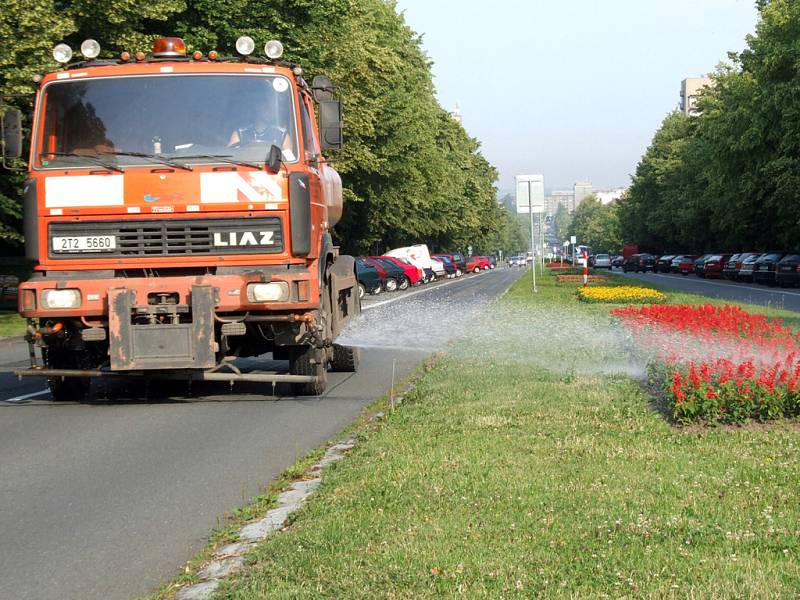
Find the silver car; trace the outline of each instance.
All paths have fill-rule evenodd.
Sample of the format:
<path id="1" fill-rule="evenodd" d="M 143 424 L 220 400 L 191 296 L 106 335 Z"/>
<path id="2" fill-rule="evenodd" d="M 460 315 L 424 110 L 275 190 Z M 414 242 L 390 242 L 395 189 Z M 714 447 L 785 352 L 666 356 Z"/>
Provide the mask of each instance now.
<path id="1" fill-rule="evenodd" d="M 612 264 L 610 255 L 606 254 L 597 254 L 595 257 L 594 268 L 604 268 L 610 270 L 612 269 Z"/>

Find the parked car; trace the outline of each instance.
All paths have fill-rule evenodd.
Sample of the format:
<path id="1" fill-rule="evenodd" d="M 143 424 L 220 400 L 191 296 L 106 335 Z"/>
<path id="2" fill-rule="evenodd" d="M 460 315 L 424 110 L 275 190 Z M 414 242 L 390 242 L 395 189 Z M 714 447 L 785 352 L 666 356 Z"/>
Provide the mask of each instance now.
<path id="1" fill-rule="evenodd" d="M 383 283 L 379 273 L 376 267 L 368 263 L 363 258 L 356 258 L 356 273 L 358 281 L 359 291 L 359 298 L 363 298 L 367 293 L 374 294 L 378 294 L 382 291 Z"/>
<path id="2" fill-rule="evenodd" d="M 371 258 L 379 258 L 383 261 L 388 261 L 403 269 L 405 276 L 408 280 L 410 285 L 416 285 L 420 284 L 423 278 L 423 271 L 409 262 L 395 257 L 383 256 Z"/>
<path id="3" fill-rule="evenodd" d="M 625 260 L 623 256 L 619 255 L 615 255 L 612 259 L 612 267 L 621 268 L 623 265 Z"/>
<path id="4" fill-rule="evenodd" d="M 763 254 L 757 253 L 759 254 L 754 254 L 743 260 L 741 266 L 737 272 L 737 280 L 748 282 L 752 282 L 755 265 L 757 261 Z"/>
<path id="5" fill-rule="evenodd" d="M 723 267 L 731 255 L 729 254 L 717 254 L 711 256 L 705 261 L 703 269 L 703 276 L 707 278 L 722 278 Z"/>
<path id="6" fill-rule="evenodd" d="M 772 286 L 776 285 L 776 269 L 778 262 L 787 254 L 778 252 L 771 252 L 763 255 L 755 262 L 753 270 L 753 282 Z"/>
<path id="7" fill-rule="evenodd" d="M 441 260 L 437 259 L 431 258 L 431 267 L 437 279 L 440 278 L 449 277 L 448 272 L 444 264 Z"/>
<path id="8" fill-rule="evenodd" d="M 454 278 L 460 276 L 460 273 L 453 261 L 447 257 L 440 255 L 432 259 L 440 261 L 443 265 L 445 269 L 448 278 Z"/>
<path id="9" fill-rule="evenodd" d="M 675 257 L 675 255 L 662 255 L 655 260 L 653 272 L 668 273 L 670 270 L 671 262 Z"/>
<path id="10" fill-rule="evenodd" d="M 480 260 L 482 270 L 488 270 L 492 268 L 491 265 L 491 261 L 489 257 L 484 255 L 476 256 L 476 258 Z"/>
<path id="11" fill-rule="evenodd" d="M 727 262 L 723 270 L 724 276 L 729 279 L 735 281 L 739 279 L 738 274 L 745 260 L 751 257 L 758 257 L 759 253 L 745 252 L 732 256 Z"/>
<path id="12" fill-rule="evenodd" d="M 722 272 L 722 276 L 727 279 L 734 280 L 736 275 L 736 271 L 737 269 L 736 264 L 742 254 L 743 253 L 738 253 L 730 256 L 723 266 Z"/>
<path id="13" fill-rule="evenodd" d="M 643 272 L 652 271 L 654 265 L 655 259 L 654 255 L 643 253 L 641 254 L 635 254 L 630 256 L 623 265 L 623 271 L 626 272 L 632 271 L 637 272 L 641 271 Z"/>
<path id="14" fill-rule="evenodd" d="M 612 269 L 612 264 L 610 255 L 606 254 L 596 254 L 594 262 L 594 268 L 602 268 L 610 270 Z"/>
<path id="15" fill-rule="evenodd" d="M 490 269 L 495 269 L 497 265 L 497 257 L 492 255 L 488 257 L 488 258 L 490 262 Z"/>
<path id="16" fill-rule="evenodd" d="M 376 267 L 381 277 L 383 284 L 383 289 L 388 292 L 392 292 L 401 289 L 407 289 L 409 285 L 409 281 L 405 275 L 404 269 L 388 261 L 384 261 L 379 258 L 364 257 L 364 261 Z"/>
<path id="17" fill-rule="evenodd" d="M 714 254 L 704 254 L 694 260 L 692 270 L 693 273 L 699 277 L 704 277 L 704 269 L 705 261 Z"/>
<path id="18" fill-rule="evenodd" d="M 800 254 L 796 253 L 790 253 L 778 262 L 775 276 L 777 285 L 781 287 L 796 287 L 800 282 Z"/>
<path id="19" fill-rule="evenodd" d="M 686 276 L 690 274 L 693 270 L 694 261 L 699 257 L 696 255 L 678 255 L 671 261 L 670 271 L 674 273 L 678 273 Z"/>
<path id="20" fill-rule="evenodd" d="M 467 265 L 463 255 L 459 254 L 438 254 L 433 257 L 438 258 L 442 256 L 447 258 L 455 264 L 457 270 L 456 276 L 459 277 L 467 272 Z"/>

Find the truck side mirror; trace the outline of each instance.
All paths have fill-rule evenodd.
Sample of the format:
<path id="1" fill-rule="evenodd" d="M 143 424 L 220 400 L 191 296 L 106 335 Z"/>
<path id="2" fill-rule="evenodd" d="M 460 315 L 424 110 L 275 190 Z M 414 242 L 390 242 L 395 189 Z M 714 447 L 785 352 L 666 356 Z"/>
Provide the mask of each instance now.
<path id="1" fill-rule="evenodd" d="M 343 125 L 342 114 L 342 101 L 334 100 L 319 102 L 319 116 L 320 142 L 322 149 L 332 149 L 337 150 L 341 149 L 343 145 L 342 134 Z"/>
<path id="2" fill-rule="evenodd" d="M 16 109 L 9 109 L 4 113 L 1 124 L 2 130 L 2 155 L 3 159 L 11 159 L 20 158 L 22 151 L 21 111 Z"/>
<path id="3" fill-rule="evenodd" d="M 282 163 L 282 152 L 281 148 L 273 144 L 270 149 L 267 158 L 266 167 L 273 173 L 277 174 L 280 170 Z"/>
<path id="4" fill-rule="evenodd" d="M 316 75 L 312 81 L 312 90 L 315 101 L 319 103 L 331 101 L 335 100 L 335 89 L 330 78 L 324 75 Z"/>

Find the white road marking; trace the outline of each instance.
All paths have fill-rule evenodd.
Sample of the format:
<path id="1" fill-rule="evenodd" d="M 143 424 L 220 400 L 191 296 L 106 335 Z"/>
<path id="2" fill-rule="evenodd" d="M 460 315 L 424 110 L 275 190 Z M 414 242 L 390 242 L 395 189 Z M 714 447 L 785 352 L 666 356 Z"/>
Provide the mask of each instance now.
<path id="1" fill-rule="evenodd" d="M 424 292 L 431 291 L 435 289 L 439 289 L 455 283 L 462 282 L 470 280 L 474 280 L 474 276 L 467 279 L 457 278 L 432 287 L 427 287 L 386 300 L 375 303 L 361 308 L 362 312 L 385 305 L 420 294 Z M 482 275 L 488 273 L 485 271 L 481 273 L 472 275 Z"/>
<path id="2" fill-rule="evenodd" d="M 707 279 L 698 279 L 697 282 L 708 285 L 715 285 L 719 287 L 724 287 L 728 289 L 739 290 L 751 290 L 765 293 L 800 296 L 800 293 L 796 292 L 791 292 L 778 289 L 761 288 L 757 288 L 749 286 L 739 285 L 735 283 L 725 283 L 708 281 Z M 672 280 L 682 280 L 684 277 L 678 278 L 677 276 L 653 273 L 648 274 L 657 277 L 661 277 Z"/>
<path id="3" fill-rule="evenodd" d="M 50 393 L 50 389 L 45 389 L 40 391 L 27 394 L 4 400 L 2 401 L 12 403 L 25 401 L 25 400 Z"/>

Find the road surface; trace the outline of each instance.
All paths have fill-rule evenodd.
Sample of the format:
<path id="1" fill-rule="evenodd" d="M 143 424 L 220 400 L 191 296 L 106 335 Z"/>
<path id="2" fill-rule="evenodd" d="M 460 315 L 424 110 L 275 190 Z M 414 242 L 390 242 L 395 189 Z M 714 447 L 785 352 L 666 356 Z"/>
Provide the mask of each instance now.
<path id="1" fill-rule="evenodd" d="M 647 282 L 665 286 L 678 290 L 700 294 L 715 298 L 785 309 L 800 312 L 800 289 L 791 289 L 773 288 L 745 282 L 734 282 L 723 279 L 702 279 L 694 275 L 684 276 L 676 274 L 648 273 L 624 273 L 620 270 L 614 270 L 615 273 Z"/>
<path id="2" fill-rule="evenodd" d="M 153 590 L 169 580 L 205 544 L 210 532 L 218 523 L 302 455 L 330 439 L 356 417 L 365 405 L 388 391 L 394 364 L 395 378 L 402 379 L 421 359 L 461 332 L 461 315 L 480 310 L 509 286 L 522 272 L 501 268 L 481 275 L 446 281 L 441 286 L 367 298 L 364 305 L 369 308 L 348 335 L 363 345 L 361 370 L 354 374 L 330 374 L 328 391 L 323 398 L 272 397 L 272 386 L 195 384 L 190 395 L 185 384 L 152 383 L 147 391 L 141 386 L 117 383 L 104 394 L 100 388 L 90 404 L 52 403 L 41 379 L 18 381 L 7 372 L 0 376 L 0 599 L 35 600 L 84 598 L 131 599 Z M 5 367 L 26 365 L 27 349 L 21 342 L 0 342 L 0 361 Z"/>

